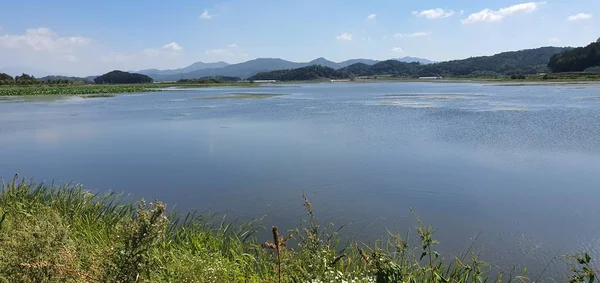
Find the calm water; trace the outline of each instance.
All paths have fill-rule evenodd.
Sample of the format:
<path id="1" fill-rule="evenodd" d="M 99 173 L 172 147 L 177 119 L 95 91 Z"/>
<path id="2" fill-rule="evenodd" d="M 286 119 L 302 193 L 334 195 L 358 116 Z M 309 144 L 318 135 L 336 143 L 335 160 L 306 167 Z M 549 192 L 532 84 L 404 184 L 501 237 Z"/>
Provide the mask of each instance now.
<path id="1" fill-rule="evenodd" d="M 585 250 L 600 258 L 600 85 L 532 86 L 504 86 L 479 84 L 415 83 L 340 83 L 266 86 L 258 88 L 220 88 L 175 90 L 164 93 L 135 94 L 95 99 L 67 98 L 47 100 L 4 99 L 0 103 L 0 175 L 10 177 L 16 172 L 40 181 L 77 182 L 97 191 L 118 190 L 148 199 L 159 198 L 179 210 L 197 209 L 227 214 L 231 217 L 251 218 L 266 215 L 265 226 L 293 227 L 303 214 L 301 192 L 309 195 L 321 220 L 350 225 L 346 232 L 367 240 L 384 236 L 386 228 L 403 232 L 416 225 L 409 211 L 411 206 L 422 220 L 436 228 L 441 251 L 459 253 L 480 232 L 475 248 L 488 259 L 508 268 L 514 263 L 528 266 L 531 273 L 538 271 L 556 255 Z M 197 98 L 252 92 L 286 95 L 262 99 L 210 100 Z"/>

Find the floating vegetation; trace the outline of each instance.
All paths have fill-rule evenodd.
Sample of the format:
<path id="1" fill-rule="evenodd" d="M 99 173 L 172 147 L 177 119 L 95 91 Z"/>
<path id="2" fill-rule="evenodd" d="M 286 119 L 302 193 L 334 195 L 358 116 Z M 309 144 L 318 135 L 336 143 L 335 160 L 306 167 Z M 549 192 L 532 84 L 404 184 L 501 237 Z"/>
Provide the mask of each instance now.
<path id="1" fill-rule="evenodd" d="M 467 99 L 471 99 L 477 96 L 481 96 L 482 95 L 466 94 L 425 94 L 421 93 L 419 94 L 388 94 L 380 96 L 380 98 L 385 99 L 403 99 L 401 100 L 407 99 L 430 100 L 450 100 Z"/>
<path id="2" fill-rule="evenodd" d="M 89 95 L 81 96 L 81 97 L 86 99 L 91 98 L 109 98 L 117 96 L 114 94 L 91 94 L 93 95 Z"/>
<path id="3" fill-rule="evenodd" d="M 262 99 L 280 96 L 286 95 L 284 94 L 260 93 L 229 93 L 228 95 L 223 96 L 219 96 L 199 97 L 194 99 L 201 100 L 225 100 L 246 99 Z"/>

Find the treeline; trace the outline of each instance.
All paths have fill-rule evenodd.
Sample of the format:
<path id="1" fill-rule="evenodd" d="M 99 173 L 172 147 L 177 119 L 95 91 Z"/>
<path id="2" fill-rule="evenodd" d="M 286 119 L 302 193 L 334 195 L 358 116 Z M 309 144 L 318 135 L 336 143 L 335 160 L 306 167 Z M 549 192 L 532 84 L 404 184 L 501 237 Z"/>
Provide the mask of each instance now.
<path id="1" fill-rule="evenodd" d="M 592 43 L 584 47 L 580 47 L 552 56 L 549 61 L 548 66 L 553 72 L 582 72 L 589 68 L 600 66 L 600 37 L 597 41 Z"/>
<path id="2" fill-rule="evenodd" d="M 248 78 L 252 80 L 280 80 L 284 81 L 297 80 L 311 80 L 327 78 L 332 79 L 349 79 L 358 77 L 385 76 L 408 78 L 439 76 L 446 77 L 485 77 L 489 78 L 500 77 L 519 77 L 530 74 L 548 72 L 548 62 L 553 55 L 569 50 L 569 48 L 544 47 L 541 48 L 502 53 L 491 56 L 474 57 L 462 60 L 457 60 L 424 65 L 415 62 L 409 63 L 392 60 L 382 61 L 372 65 L 358 63 L 337 70 L 321 66 L 312 66 L 301 68 L 260 73 Z"/>
<path id="3" fill-rule="evenodd" d="M 13 77 L 4 73 L 0 73 L 0 85 L 14 85 L 18 86 L 37 85 L 78 85 L 95 83 L 98 84 L 124 84 L 145 83 L 149 83 L 153 81 L 151 78 L 145 75 L 138 74 L 119 71 L 112 71 L 96 78 L 92 81 L 88 78 L 57 76 L 47 76 L 38 79 L 31 75 L 25 74 Z"/>
<path id="4" fill-rule="evenodd" d="M 31 75 L 25 74 L 20 75 L 13 77 L 9 75 L 4 73 L 0 73 L 0 85 L 60 85 L 81 84 L 90 83 L 82 78 L 67 77 L 57 76 L 51 76 L 45 77 L 38 79 Z"/>
<path id="5" fill-rule="evenodd" d="M 196 79 L 182 79 L 177 81 L 178 83 L 182 83 L 205 84 L 214 84 L 223 83 L 238 82 L 242 80 L 242 79 L 238 77 L 228 76 L 214 76 L 212 77 L 204 77 Z"/>

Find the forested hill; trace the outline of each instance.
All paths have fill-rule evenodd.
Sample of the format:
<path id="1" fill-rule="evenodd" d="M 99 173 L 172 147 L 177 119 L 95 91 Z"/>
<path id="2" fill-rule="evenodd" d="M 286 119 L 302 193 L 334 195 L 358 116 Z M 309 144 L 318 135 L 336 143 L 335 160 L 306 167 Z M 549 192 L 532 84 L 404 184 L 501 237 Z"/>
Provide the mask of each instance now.
<path id="1" fill-rule="evenodd" d="M 584 47 L 581 47 L 566 51 L 562 53 L 552 56 L 547 66 L 554 72 L 580 72 L 592 67 L 600 66 L 600 37 L 597 41 L 592 43 Z"/>
<path id="2" fill-rule="evenodd" d="M 387 75 L 397 77 L 443 76 L 448 77 L 485 77 L 508 76 L 518 74 L 534 74 L 548 71 L 548 62 L 553 55 L 569 50 L 571 48 L 543 47 L 541 48 L 501 53 L 491 56 L 485 56 L 423 65 L 415 62 L 409 63 L 392 60 L 382 61 L 372 65 L 357 63 L 338 70 L 319 68 L 302 68 L 260 73 L 249 78 L 253 80 L 306 80 L 328 78 L 334 79 L 367 76 Z"/>
<path id="3" fill-rule="evenodd" d="M 441 75 L 462 76 L 479 76 L 479 73 L 483 72 L 487 73 L 491 72 L 503 75 L 522 74 L 534 74 L 548 71 L 547 64 L 553 55 L 572 49 L 571 48 L 549 47 L 542 47 L 540 48 L 500 53 L 492 56 L 473 57 L 466 59 L 442 62 L 426 66 L 425 71 L 436 72 Z"/>
<path id="4" fill-rule="evenodd" d="M 332 68 L 319 65 L 313 65 L 305 67 L 293 69 L 279 70 L 269 72 L 265 72 L 259 73 L 249 78 L 249 80 L 269 80 L 292 81 L 310 80 L 329 79 L 343 79 L 351 77 L 349 74 L 342 71 L 339 71 Z"/>
<path id="5" fill-rule="evenodd" d="M 131 73 L 115 70 L 95 78 L 94 82 L 98 84 L 124 84 L 145 83 L 149 83 L 153 81 L 150 77 L 142 74 Z"/>

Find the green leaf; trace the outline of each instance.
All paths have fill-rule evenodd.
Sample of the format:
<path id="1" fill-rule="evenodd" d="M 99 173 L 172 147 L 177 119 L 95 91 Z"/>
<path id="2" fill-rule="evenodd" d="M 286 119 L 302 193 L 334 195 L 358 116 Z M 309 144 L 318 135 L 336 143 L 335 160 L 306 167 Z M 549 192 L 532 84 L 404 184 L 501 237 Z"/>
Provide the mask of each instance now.
<path id="1" fill-rule="evenodd" d="M 590 263 L 591 262 L 591 258 L 589 254 L 587 253 L 584 254 L 584 255 L 586 263 Z"/>

